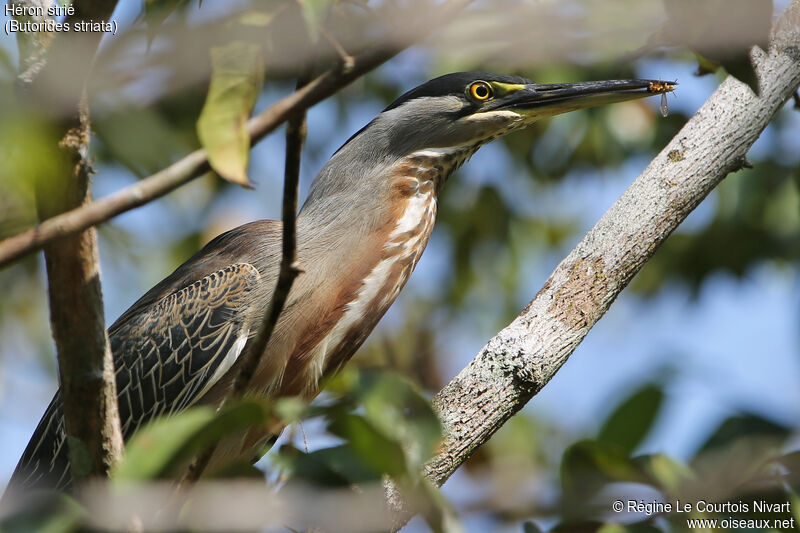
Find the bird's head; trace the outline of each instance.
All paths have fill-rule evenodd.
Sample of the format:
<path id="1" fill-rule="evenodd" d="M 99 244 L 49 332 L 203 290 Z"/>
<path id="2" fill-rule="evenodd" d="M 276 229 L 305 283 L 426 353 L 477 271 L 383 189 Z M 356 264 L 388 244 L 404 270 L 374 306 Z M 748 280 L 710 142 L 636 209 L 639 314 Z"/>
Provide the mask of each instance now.
<path id="1" fill-rule="evenodd" d="M 429 81 L 402 95 L 347 141 L 323 168 L 315 180 L 301 214 L 307 214 L 314 208 L 317 222 L 339 217 L 335 213 L 344 213 L 344 206 L 351 206 L 378 219 L 382 216 L 373 197 L 382 193 L 391 194 L 393 178 L 403 178 L 411 167 L 405 164 L 409 156 L 423 156 L 426 161 L 411 161 L 411 165 L 417 173 L 427 164 L 434 172 L 426 177 L 435 181 L 437 193 L 441 183 L 482 145 L 542 118 L 593 106 L 641 98 L 674 90 L 675 83 L 641 79 L 552 84 L 538 84 L 524 78 L 483 72 L 463 72 L 445 75 Z"/>
<path id="2" fill-rule="evenodd" d="M 445 75 L 429 81 L 405 93 L 389 106 L 369 124 L 351 138 L 349 142 L 363 135 L 369 138 L 372 146 L 388 151 L 387 155 L 402 156 L 421 149 L 454 148 L 474 149 L 512 131 L 522 128 L 539 119 L 593 106 L 641 98 L 674 90 L 674 83 L 657 80 L 635 79 L 553 84 L 538 84 L 524 78 L 483 72 L 462 72 Z"/>

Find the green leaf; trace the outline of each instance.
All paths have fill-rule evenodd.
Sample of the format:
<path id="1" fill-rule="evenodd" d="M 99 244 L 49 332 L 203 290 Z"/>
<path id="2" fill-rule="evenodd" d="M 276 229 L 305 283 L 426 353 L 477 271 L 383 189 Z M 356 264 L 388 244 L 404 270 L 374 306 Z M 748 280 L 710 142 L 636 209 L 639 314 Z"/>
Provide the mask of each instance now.
<path id="1" fill-rule="evenodd" d="M 270 24 L 274 20 L 276 13 L 265 11 L 252 10 L 240 14 L 237 21 L 243 26 L 251 26 L 264 28 Z"/>
<path id="2" fill-rule="evenodd" d="M 118 480 L 143 480 L 161 477 L 173 466 L 176 460 L 190 455 L 188 448 L 197 451 L 191 444 L 194 437 L 214 419 L 214 409 L 210 407 L 196 407 L 174 416 L 156 419 L 134 435 L 127 447 L 125 457 L 117 466 L 114 478 Z"/>
<path id="3" fill-rule="evenodd" d="M 649 479 L 640 469 L 620 448 L 604 442 L 592 440 L 581 440 L 567 448 L 562 458 L 560 473 L 562 488 L 566 505 L 575 504 L 585 502 L 589 499 L 608 483 L 616 481 L 647 483 Z"/>
<path id="4" fill-rule="evenodd" d="M 365 374 L 361 385 L 360 396 L 365 412 L 365 419 L 385 437 L 402 445 L 406 462 L 409 468 L 409 475 L 415 475 L 420 471 L 425 461 L 433 455 L 442 435 L 441 425 L 429 402 L 411 382 L 396 374 L 388 372 L 377 374 Z"/>
<path id="5" fill-rule="evenodd" d="M 690 463 L 693 470 L 696 474 L 697 480 L 685 489 L 686 493 L 699 494 L 708 499 L 726 497 L 732 493 L 744 493 L 762 490 L 766 484 L 777 482 L 778 471 L 775 466 L 775 461 L 779 458 L 789 432 L 785 427 L 755 415 L 740 415 L 725 420 L 703 446 Z"/>
<path id="6" fill-rule="evenodd" d="M 780 457 L 776 460 L 786 471 L 785 480 L 789 486 L 794 488 L 796 490 L 800 489 L 800 450 L 796 450 Z"/>
<path id="7" fill-rule="evenodd" d="M 438 533 L 460 533 L 463 529 L 454 508 L 437 487 L 425 478 L 421 478 L 415 486 L 416 490 L 416 498 L 414 498 L 412 505 L 414 509 L 418 509 L 420 513 L 433 532 Z M 408 493 L 406 489 L 403 495 L 407 497 Z"/>
<path id="8" fill-rule="evenodd" d="M 147 27 L 148 44 L 148 48 L 156 36 L 164 21 L 178 8 L 187 3 L 187 0 L 145 0 L 144 7 L 144 20 Z"/>
<path id="9" fill-rule="evenodd" d="M 632 453 L 635 449 L 648 434 L 657 418 L 663 399 L 663 392 L 660 387 L 651 384 L 640 388 L 618 406 L 614 412 L 608 417 L 598 435 L 598 440 L 614 445 L 627 454 Z"/>
<path id="10" fill-rule="evenodd" d="M 331 393 L 340 398 L 346 396 L 353 395 L 358 388 L 362 373 L 361 371 L 353 366 L 345 366 L 342 370 L 332 376 L 324 378 L 324 387 L 325 391 Z"/>
<path id="11" fill-rule="evenodd" d="M 543 533 L 541 529 L 535 522 L 529 520 L 522 523 L 522 527 L 523 533 Z"/>
<path id="12" fill-rule="evenodd" d="M 387 474 L 394 479 L 401 479 L 405 477 L 408 471 L 403 450 L 398 442 L 388 438 L 365 417 L 353 414 L 348 414 L 332 420 L 327 427 L 330 432 L 346 440 L 361 460 L 375 471 Z"/>
<path id="13" fill-rule="evenodd" d="M 70 496 L 53 491 L 37 491 L 25 495 L 25 500 L 19 505 L 15 505 L 13 514 L 6 514 L 0 521 L 0 532 L 5 533 L 26 533 L 34 531 L 38 533 L 68 533 L 81 530 L 80 526 L 86 515 L 86 509 Z"/>
<path id="14" fill-rule="evenodd" d="M 221 479 L 230 479 L 230 478 L 255 480 L 264 481 L 265 472 L 256 466 L 248 459 L 244 460 L 234 460 L 228 463 L 227 462 L 219 467 L 215 467 L 212 471 L 207 471 L 206 475 L 210 477 Z"/>
<path id="15" fill-rule="evenodd" d="M 317 42 L 320 29 L 330 5 L 328 0 L 301 0 L 300 4 L 304 21 L 305 23 L 309 38 L 312 43 Z"/>
<path id="16" fill-rule="evenodd" d="M 721 448 L 743 438 L 756 437 L 767 437 L 781 441 L 790 436 L 790 430 L 786 427 L 759 416 L 751 414 L 744 414 L 726 419 L 707 440 L 700 449 L 701 453 Z"/>
<path id="17" fill-rule="evenodd" d="M 269 419 L 271 410 L 264 404 L 255 400 L 249 399 L 228 406 L 218 413 L 213 408 L 204 406 L 192 408 L 175 415 L 157 418 L 132 436 L 127 446 L 125 456 L 117 467 L 113 479 L 121 481 L 147 480 L 168 476 L 184 466 L 193 456 L 224 437 L 264 423 Z"/>
<path id="18" fill-rule="evenodd" d="M 600 522 L 592 520 L 583 520 L 579 521 L 569 521 L 561 522 L 551 529 L 551 533 L 590 533 L 599 531 L 604 525 Z"/>
<path id="19" fill-rule="evenodd" d="M 655 454 L 635 457 L 633 462 L 638 465 L 639 469 L 648 475 L 651 480 L 653 485 L 669 494 L 678 494 L 681 488 L 690 482 L 694 481 L 696 477 L 693 471 L 688 466 L 662 454 Z"/>
<path id="20" fill-rule="evenodd" d="M 102 143 L 103 154 L 109 159 L 122 164 L 140 177 L 145 177 L 169 165 L 176 155 L 185 152 L 189 146 L 181 136 L 181 132 L 169 118 L 163 116 L 154 109 L 135 108 L 122 110 L 107 117 L 102 117 L 93 122 L 93 128 Z"/>
<path id="21" fill-rule="evenodd" d="M 647 522 L 634 522 L 636 523 L 622 524 L 610 523 L 604 525 L 597 530 L 597 533 L 662 533 L 660 529 Z"/>
<path id="22" fill-rule="evenodd" d="M 254 106 L 264 78 L 264 62 L 260 45 L 241 41 L 235 41 L 224 46 L 211 48 L 212 77 L 206 101 L 197 123 L 197 132 L 202 145 L 207 151 L 211 167 L 224 179 L 240 185 L 247 186 L 251 184 L 246 172 L 249 159 L 250 137 L 247 128 L 247 121 Z"/>
<path id="23" fill-rule="evenodd" d="M 394 372 L 378 371 L 346 372 L 330 381 L 325 389 L 341 396 L 334 403 L 321 407 L 312 408 L 309 412 L 323 414 L 333 424 L 344 421 L 352 422 L 350 413 L 357 406 L 363 407 L 362 421 L 356 424 L 366 424 L 370 431 L 378 433 L 380 438 L 401 448 L 407 477 L 417 478 L 425 461 L 432 456 L 437 447 L 442 435 L 441 425 L 428 400 L 412 382 Z M 336 426 L 338 431 L 345 431 L 344 426 Z"/>
<path id="24" fill-rule="evenodd" d="M 355 453 L 354 449 L 348 444 L 338 446 L 322 449 L 309 453 L 305 453 L 291 446 L 284 446 L 280 449 L 278 462 L 293 472 L 293 479 L 300 479 L 320 485 L 332 487 L 348 486 L 359 483 L 372 482 L 380 482 L 383 473 L 377 471 L 364 462 L 361 456 Z"/>
<path id="25" fill-rule="evenodd" d="M 278 398 L 274 403 L 274 412 L 281 420 L 287 424 L 293 423 L 302 420 L 308 411 L 308 403 L 297 397 Z"/>
<path id="26" fill-rule="evenodd" d="M 16 74 L 16 69 L 14 64 L 9 55 L 8 51 L 5 49 L 0 49 L 0 80 L 4 78 L 8 79 L 13 78 Z"/>

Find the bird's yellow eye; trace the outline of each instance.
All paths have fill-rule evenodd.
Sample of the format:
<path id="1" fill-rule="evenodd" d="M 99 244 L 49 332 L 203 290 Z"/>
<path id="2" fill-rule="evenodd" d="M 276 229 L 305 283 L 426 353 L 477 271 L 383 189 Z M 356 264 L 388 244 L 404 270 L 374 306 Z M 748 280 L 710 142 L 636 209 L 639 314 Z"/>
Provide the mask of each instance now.
<path id="1" fill-rule="evenodd" d="M 484 101 L 488 100 L 492 97 L 493 93 L 491 86 L 487 83 L 483 81 L 478 81 L 471 84 L 469 88 L 469 93 L 471 97 L 478 101 Z"/>

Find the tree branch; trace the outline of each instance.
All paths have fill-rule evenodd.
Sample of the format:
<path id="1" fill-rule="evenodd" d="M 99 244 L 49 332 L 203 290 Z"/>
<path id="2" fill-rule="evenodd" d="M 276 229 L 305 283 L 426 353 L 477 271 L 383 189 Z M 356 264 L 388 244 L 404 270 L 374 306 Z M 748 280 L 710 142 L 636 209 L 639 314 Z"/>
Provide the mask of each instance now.
<path id="1" fill-rule="evenodd" d="M 286 133 L 286 148 L 284 190 L 282 206 L 282 255 L 278 279 L 268 310 L 258 327 L 257 334 L 252 343 L 252 349 L 243 354 L 244 359 L 232 386 L 230 397 L 241 397 L 252 378 L 287 300 L 289 292 L 295 279 L 303 271 L 297 263 L 296 236 L 296 224 L 300 165 L 302 149 L 307 133 L 306 113 L 302 111 L 289 118 Z"/>
<path id="2" fill-rule="evenodd" d="M 282 254 L 276 286 L 266 313 L 258 324 L 255 337 L 248 344 L 248 348 L 242 354 L 239 369 L 228 392 L 223 398 L 217 409 L 222 409 L 229 400 L 242 398 L 256 370 L 274 329 L 282 312 L 295 279 L 302 271 L 297 264 L 296 241 L 296 225 L 300 164 L 303 146 L 307 132 L 306 115 L 304 109 L 289 118 L 286 133 L 286 147 L 284 185 L 282 205 Z M 184 488 L 198 481 L 216 451 L 217 445 L 213 445 L 195 458 L 178 485 Z M 307 83 L 307 78 L 298 80 L 298 88 Z"/>
<path id="3" fill-rule="evenodd" d="M 27 254 L 40 249 L 48 242 L 106 221 L 124 212 L 145 204 L 166 194 L 208 171 L 208 159 L 205 150 L 199 149 L 166 168 L 118 192 L 101 199 L 53 217 L 32 228 L 0 242 L 0 268 Z M 274 104 L 248 122 L 248 130 L 253 144 L 264 138 L 292 115 L 305 109 L 334 94 L 343 87 L 392 58 L 412 44 L 421 40 L 468 4 L 472 0 L 451 0 L 437 10 L 437 15 L 425 18 L 426 23 L 415 25 L 405 25 L 387 38 L 385 43 L 374 46 L 354 57 L 351 64 L 337 66 L 328 70 L 298 90 Z"/>
<path id="4" fill-rule="evenodd" d="M 112 466 L 122 456 L 123 442 L 117 405 L 117 395 L 112 356 L 105 327 L 96 234 L 91 228 L 61 240 L 48 243 L 45 250 L 51 322 L 59 366 L 60 387 L 72 475 L 76 483 L 89 476 L 107 476 Z M 24 68 L 18 79 L 19 96 L 22 104 L 53 109 L 46 87 L 54 87 L 47 78 L 60 70 L 64 61 L 77 67 L 66 87 L 62 84 L 61 97 L 70 104 L 73 118 L 61 124 L 66 133 L 59 144 L 66 155 L 58 176 L 38 176 L 36 190 L 37 211 L 40 218 L 49 218 L 91 202 L 89 183 L 91 169 L 88 160 L 88 147 L 91 134 L 85 84 L 92 62 L 63 56 L 65 47 L 51 45 L 65 38 L 63 34 L 50 41 L 50 48 L 38 47 L 33 58 L 22 58 L 21 64 Z M 82 37 L 91 43 L 89 57 L 93 57 L 101 36 Z M 107 2 L 98 13 L 110 15 L 116 2 Z M 77 12 L 82 2 L 74 2 Z"/>
<path id="5" fill-rule="evenodd" d="M 751 53 L 759 79 L 761 98 L 732 76 L 727 79 L 563 261 L 520 315 L 486 344 L 469 365 L 432 399 L 447 434 L 438 453 L 425 467 L 425 475 L 439 487 L 480 446 L 547 384 L 623 289 L 669 235 L 727 174 L 742 167 L 747 151 L 800 82 L 800 0 L 793 1 L 776 26 L 769 55 L 755 47 Z M 388 496 L 398 518 L 395 527 L 400 527 L 412 514 L 393 489 Z"/>
<path id="6" fill-rule="evenodd" d="M 72 475 L 77 483 L 89 475 L 107 476 L 112 466 L 122 455 L 123 443 L 119 417 L 113 361 L 105 326 L 96 233 L 93 227 L 82 232 L 47 244 L 44 251 L 47 274 L 51 325 L 57 353 L 61 393 Z M 62 174 L 55 178 L 44 176 L 37 185 L 37 208 L 40 218 L 50 217 L 69 209 L 92 202 L 89 184 L 90 167 L 82 154 L 87 154 L 90 135 L 88 121 L 82 118 L 79 124 L 69 130 L 60 144 L 69 153 L 69 163 Z"/>

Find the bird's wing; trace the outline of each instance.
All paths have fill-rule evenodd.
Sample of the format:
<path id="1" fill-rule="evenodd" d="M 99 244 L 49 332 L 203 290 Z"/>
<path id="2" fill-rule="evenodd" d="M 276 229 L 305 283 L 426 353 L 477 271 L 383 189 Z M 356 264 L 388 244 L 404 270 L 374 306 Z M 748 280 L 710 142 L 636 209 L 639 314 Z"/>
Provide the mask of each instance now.
<path id="1" fill-rule="evenodd" d="M 114 354 L 121 419 L 123 423 L 123 434 L 127 437 L 146 420 L 158 415 L 169 414 L 188 407 L 207 390 L 229 369 L 241 352 L 248 337 L 249 329 L 243 309 L 248 293 L 254 289 L 259 279 L 259 273 L 255 267 L 247 263 L 239 263 L 214 272 L 184 288 L 163 298 L 145 312 L 134 316 L 110 331 L 111 348 Z"/>
<path id="2" fill-rule="evenodd" d="M 131 308 L 109 331 L 112 352 L 114 356 L 120 415 L 124 435 L 126 439 L 140 426 L 157 415 L 173 413 L 192 404 L 228 370 L 241 352 L 247 339 L 249 327 L 245 310 L 248 294 L 256 287 L 260 278 L 258 270 L 250 263 L 237 263 L 218 270 L 148 305 Z M 36 430 L 9 484 L 28 488 L 36 486 L 67 487 L 70 481 L 61 400 L 57 393 Z"/>

